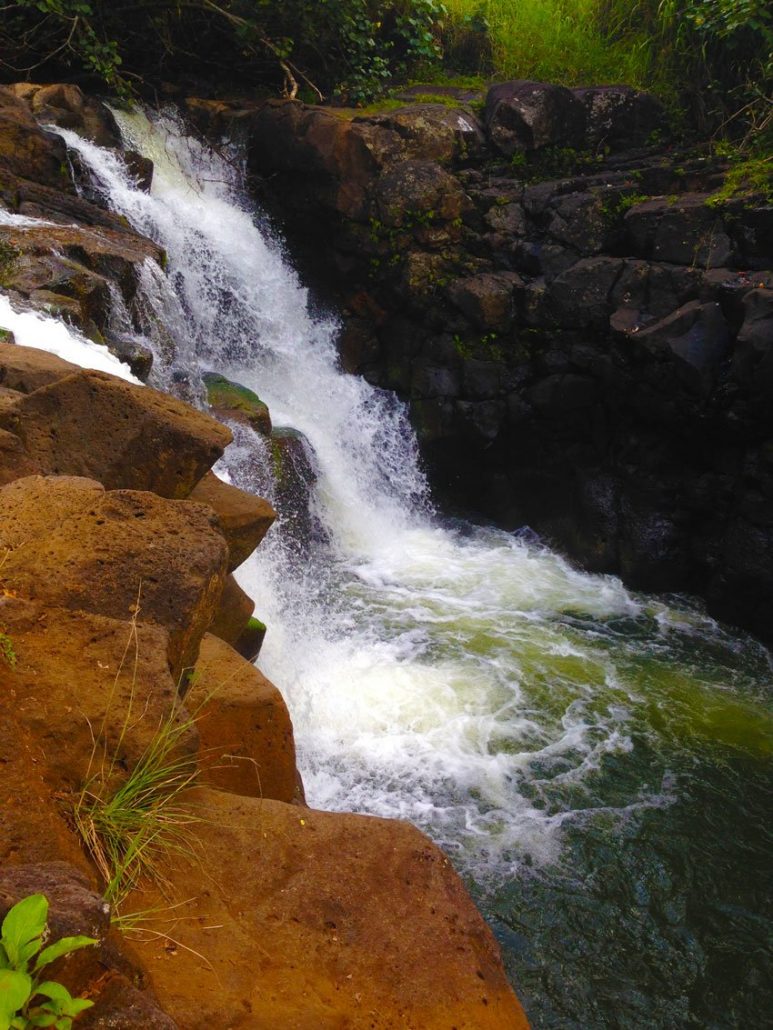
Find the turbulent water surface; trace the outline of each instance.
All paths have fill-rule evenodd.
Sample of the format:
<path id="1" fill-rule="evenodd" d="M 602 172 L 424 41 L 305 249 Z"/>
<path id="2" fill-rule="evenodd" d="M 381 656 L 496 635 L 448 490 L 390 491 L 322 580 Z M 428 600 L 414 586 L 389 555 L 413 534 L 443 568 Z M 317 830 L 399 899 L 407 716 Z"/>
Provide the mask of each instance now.
<path id="1" fill-rule="evenodd" d="M 405 413 L 393 398 L 338 370 L 333 321 L 311 313 L 306 293 L 241 190 L 237 153 L 216 156 L 183 136 L 173 117 L 118 116 L 128 144 L 155 160 L 152 194 L 136 190 L 119 157 L 62 132 L 88 166 L 112 208 L 165 247 L 169 260 L 167 276 L 147 265 L 135 325 L 117 302 L 114 332 L 141 333 L 156 353 L 155 384 L 200 398 L 202 369 L 215 369 L 254 389 L 269 405 L 275 425 L 292 426 L 309 440 L 318 477 L 312 500 L 318 530 L 310 547 L 297 543 L 285 517 L 238 575 L 270 629 L 259 663 L 286 695 L 294 721 L 308 797 L 313 805 L 409 818 L 448 850 L 502 943 L 507 966 L 536 1027 L 762 1027 L 771 1011 L 766 822 L 772 736 L 770 655 L 752 640 L 728 633 L 685 600 L 632 595 L 615 578 L 583 575 L 531 537 L 449 522 L 433 511 Z M 240 429 L 220 469 L 240 486 L 273 496 L 270 448 L 249 430 Z"/>

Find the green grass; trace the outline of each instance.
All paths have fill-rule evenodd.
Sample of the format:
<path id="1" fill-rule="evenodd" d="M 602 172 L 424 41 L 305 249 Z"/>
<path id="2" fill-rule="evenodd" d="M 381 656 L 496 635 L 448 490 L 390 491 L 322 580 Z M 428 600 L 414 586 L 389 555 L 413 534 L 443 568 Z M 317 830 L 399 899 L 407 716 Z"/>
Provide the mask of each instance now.
<path id="1" fill-rule="evenodd" d="M 448 31 L 453 34 L 462 19 L 481 13 L 488 23 L 492 49 L 493 74 L 495 78 L 530 78 L 573 86 L 625 83 L 643 88 L 666 87 L 655 71 L 656 42 L 648 15 L 652 4 L 625 3 L 620 0 L 444 0 L 452 18 Z"/>
<path id="2" fill-rule="evenodd" d="M 104 881 L 104 896 L 119 914 L 121 903 L 144 879 L 163 885 L 162 863 L 171 854 L 191 856 L 196 848 L 190 828 L 198 819 L 182 799 L 182 795 L 195 781 L 198 772 L 196 760 L 179 747 L 196 721 L 174 710 L 161 725 L 139 761 L 119 787 L 112 786 L 112 764 L 92 777 L 78 795 L 74 808 L 75 824 Z"/>

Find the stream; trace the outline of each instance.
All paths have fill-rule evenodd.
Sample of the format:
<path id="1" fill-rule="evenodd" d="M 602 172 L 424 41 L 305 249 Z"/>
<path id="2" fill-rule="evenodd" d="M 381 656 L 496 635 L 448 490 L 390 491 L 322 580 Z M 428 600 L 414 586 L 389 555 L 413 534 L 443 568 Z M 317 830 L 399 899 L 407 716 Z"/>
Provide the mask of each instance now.
<path id="1" fill-rule="evenodd" d="M 212 369 L 254 390 L 269 406 L 274 424 L 303 433 L 317 477 L 310 502 L 316 532 L 300 542 L 283 513 L 261 547 L 236 573 L 269 628 L 259 666 L 279 686 L 290 708 L 308 800 L 312 806 L 408 819 L 445 848 L 501 943 L 506 966 L 535 1028 L 764 1027 L 773 1011 L 769 893 L 773 724 L 771 655 L 758 642 L 713 622 L 691 598 L 634 595 L 615 577 L 584 574 L 525 531 L 513 534 L 446 518 L 433 504 L 406 411 L 395 397 L 341 371 L 337 357 L 335 316 L 315 310 L 273 231 L 244 190 L 238 147 L 216 154 L 188 136 L 173 114 L 116 113 L 127 144 L 156 164 L 152 192 L 138 189 L 119 156 L 60 129 L 112 209 L 166 249 L 167 273 L 146 265 L 134 321 L 116 297 L 114 333 L 134 334 L 155 351 L 152 385 L 201 401 L 201 372 Z M 251 430 L 239 427 L 217 472 L 243 488 L 275 499 L 270 445 Z M 26 330 L 16 318 L 17 342 L 43 345 L 63 328 L 51 319 L 29 315 Z M 101 351 L 67 330 L 79 347 Z"/>

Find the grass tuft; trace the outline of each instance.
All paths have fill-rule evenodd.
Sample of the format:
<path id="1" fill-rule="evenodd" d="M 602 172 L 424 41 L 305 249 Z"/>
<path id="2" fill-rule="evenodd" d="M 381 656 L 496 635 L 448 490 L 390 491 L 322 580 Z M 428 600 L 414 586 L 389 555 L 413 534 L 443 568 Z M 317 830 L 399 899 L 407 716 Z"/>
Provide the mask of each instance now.
<path id="1" fill-rule="evenodd" d="M 195 757 L 180 751 L 180 744 L 196 722 L 190 717 L 179 718 L 179 712 L 174 710 L 161 725 L 145 751 L 124 782 L 113 788 L 100 771 L 85 785 L 78 796 L 74 808 L 75 824 L 104 881 L 104 896 L 118 913 L 128 894 L 146 880 L 163 887 L 166 881 L 162 869 L 163 861 L 172 853 L 190 858 L 195 856 L 195 840 L 191 828 L 199 819 L 181 797 L 194 782 L 199 772 Z"/>

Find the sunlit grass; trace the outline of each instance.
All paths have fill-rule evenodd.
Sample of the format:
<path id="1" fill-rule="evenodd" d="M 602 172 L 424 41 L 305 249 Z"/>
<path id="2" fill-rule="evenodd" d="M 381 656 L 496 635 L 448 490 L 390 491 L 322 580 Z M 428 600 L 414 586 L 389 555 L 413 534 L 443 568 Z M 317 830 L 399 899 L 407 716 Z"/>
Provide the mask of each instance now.
<path id="1" fill-rule="evenodd" d="M 644 88 L 665 87 L 657 67 L 657 40 L 651 17 L 652 3 L 623 3 L 619 0 L 445 0 L 453 24 L 466 16 L 482 14 L 488 23 L 492 47 L 493 69 L 495 78 L 531 78 L 573 86 L 624 83 Z"/>

